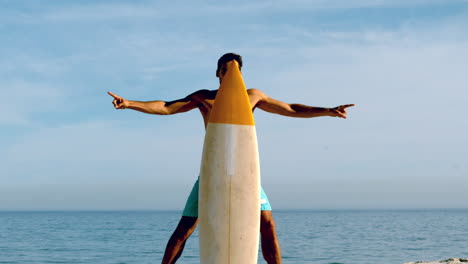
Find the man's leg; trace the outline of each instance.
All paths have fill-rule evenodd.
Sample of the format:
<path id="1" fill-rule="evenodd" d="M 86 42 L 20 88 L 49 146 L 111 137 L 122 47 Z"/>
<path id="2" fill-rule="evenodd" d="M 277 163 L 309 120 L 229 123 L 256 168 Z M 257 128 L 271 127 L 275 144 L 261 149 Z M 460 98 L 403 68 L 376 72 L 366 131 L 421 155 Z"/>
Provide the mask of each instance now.
<path id="1" fill-rule="evenodd" d="M 191 234 L 192 234 L 196 227 L 198 221 L 197 217 L 182 216 L 180 221 L 176 229 L 172 235 L 168 242 L 162 262 L 162 264 L 171 264 L 176 263 L 177 259 L 181 256 L 186 241 Z"/>
<path id="2" fill-rule="evenodd" d="M 261 243 L 263 256 L 268 264 L 281 264 L 281 254 L 280 247 L 278 239 L 276 232 L 276 228 L 275 223 L 272 216 L 272 209 L 268 198 L 262 187 L 261 190 L 260 198 L 261 206 L 260 228 L 261 236 Z"/>
<path id="3" fill-rule="evenodd" d="M 188 198 L 183 211 L 182 216 L 178 225 L 168 242 L 163 259 L 162 264 L 171 264 L 176 263 L 177 259 L 181 256 L 183 250 L 187 239 L 192 234 L 196 227 L 198 220 L 198 206 L 199 184 L 199 180 L 197 179 Z"/>
<path id="4" fill-rule="evenodd" d="M 261 244 L 263 256 L 268 264 L 281 264 L 281 254 L 280 247 L 278 239 L 276 232 L 276 228 L 275 223 L 272 216 L 272 211 L 261 211 L 261 221 L 260 225 L 261 239 Z"/>

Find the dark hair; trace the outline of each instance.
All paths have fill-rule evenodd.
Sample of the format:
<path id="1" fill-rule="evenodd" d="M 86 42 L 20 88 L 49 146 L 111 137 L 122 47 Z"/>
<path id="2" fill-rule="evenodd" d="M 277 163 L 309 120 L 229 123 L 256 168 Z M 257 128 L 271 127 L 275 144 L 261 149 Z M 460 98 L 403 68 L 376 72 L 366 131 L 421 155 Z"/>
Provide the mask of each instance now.
<path id="1" fill-rule="evenodd" d="M 242 58 L 239 54 L 233 53 L 227 53 L 225 54 L 219 58 L 217 65 L 217 68 L 216 73 L 218 73 L 221 69 L 222 66 L 226 63 L 230 61 L 235 60 L 238 62 L 239 66 L 239 70 L 241 70 L 243 64 L 242 62 Z"/>

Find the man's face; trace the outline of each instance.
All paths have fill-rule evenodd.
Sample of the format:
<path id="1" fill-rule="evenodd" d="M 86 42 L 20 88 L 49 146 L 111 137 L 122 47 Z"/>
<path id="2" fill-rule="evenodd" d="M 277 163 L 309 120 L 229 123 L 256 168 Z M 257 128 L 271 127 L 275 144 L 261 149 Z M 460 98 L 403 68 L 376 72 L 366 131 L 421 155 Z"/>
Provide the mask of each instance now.
<path id="1" fill-rule="evenodd" d="M 222 81 L 222 80 L 227 72 L 227 65 L 226 63 L 222 65 L 222 66 L 216 74 L 216 75 L 219 79 L 220 84 Z"/>

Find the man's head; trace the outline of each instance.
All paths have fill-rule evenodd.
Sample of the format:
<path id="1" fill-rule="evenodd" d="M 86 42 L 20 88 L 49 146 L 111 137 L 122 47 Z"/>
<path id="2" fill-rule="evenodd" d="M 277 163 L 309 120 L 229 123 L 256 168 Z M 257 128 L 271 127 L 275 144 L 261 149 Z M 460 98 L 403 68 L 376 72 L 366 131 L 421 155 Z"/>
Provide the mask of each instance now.
<path id="1" fill-rule="evenodd" d="M 227 53 L 225 54 L 219 58 L 217 66 L 216 75 L 216 77 L 220 78 L 220 82 L 224 76 L 227 71 L 227 62 L 234 60 L 235 60 L 238 62 L 239 66 L 239 70 L 241 70 L 243 64 L 242 63 L 242 57 L 239 55 L 235 53 Z"/>

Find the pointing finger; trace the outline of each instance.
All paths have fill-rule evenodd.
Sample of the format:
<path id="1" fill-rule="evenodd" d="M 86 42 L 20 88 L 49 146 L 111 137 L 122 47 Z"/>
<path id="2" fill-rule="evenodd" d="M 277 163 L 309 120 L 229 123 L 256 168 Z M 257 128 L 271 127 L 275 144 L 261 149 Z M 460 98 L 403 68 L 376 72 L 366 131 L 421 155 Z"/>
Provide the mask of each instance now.
<path id="1" fill-rule="evenodd" d="M 116 95 L 111 92 L 108 92 L 108 94 L 116 99 L 122 98 L 120 96 Z"/>
<path id="2" fill-rule="evenodd" d="M 355 106 L 355 104 L 346 104 L 348 105 L 344 105 L 341 107 L 346 108 Z"/>

